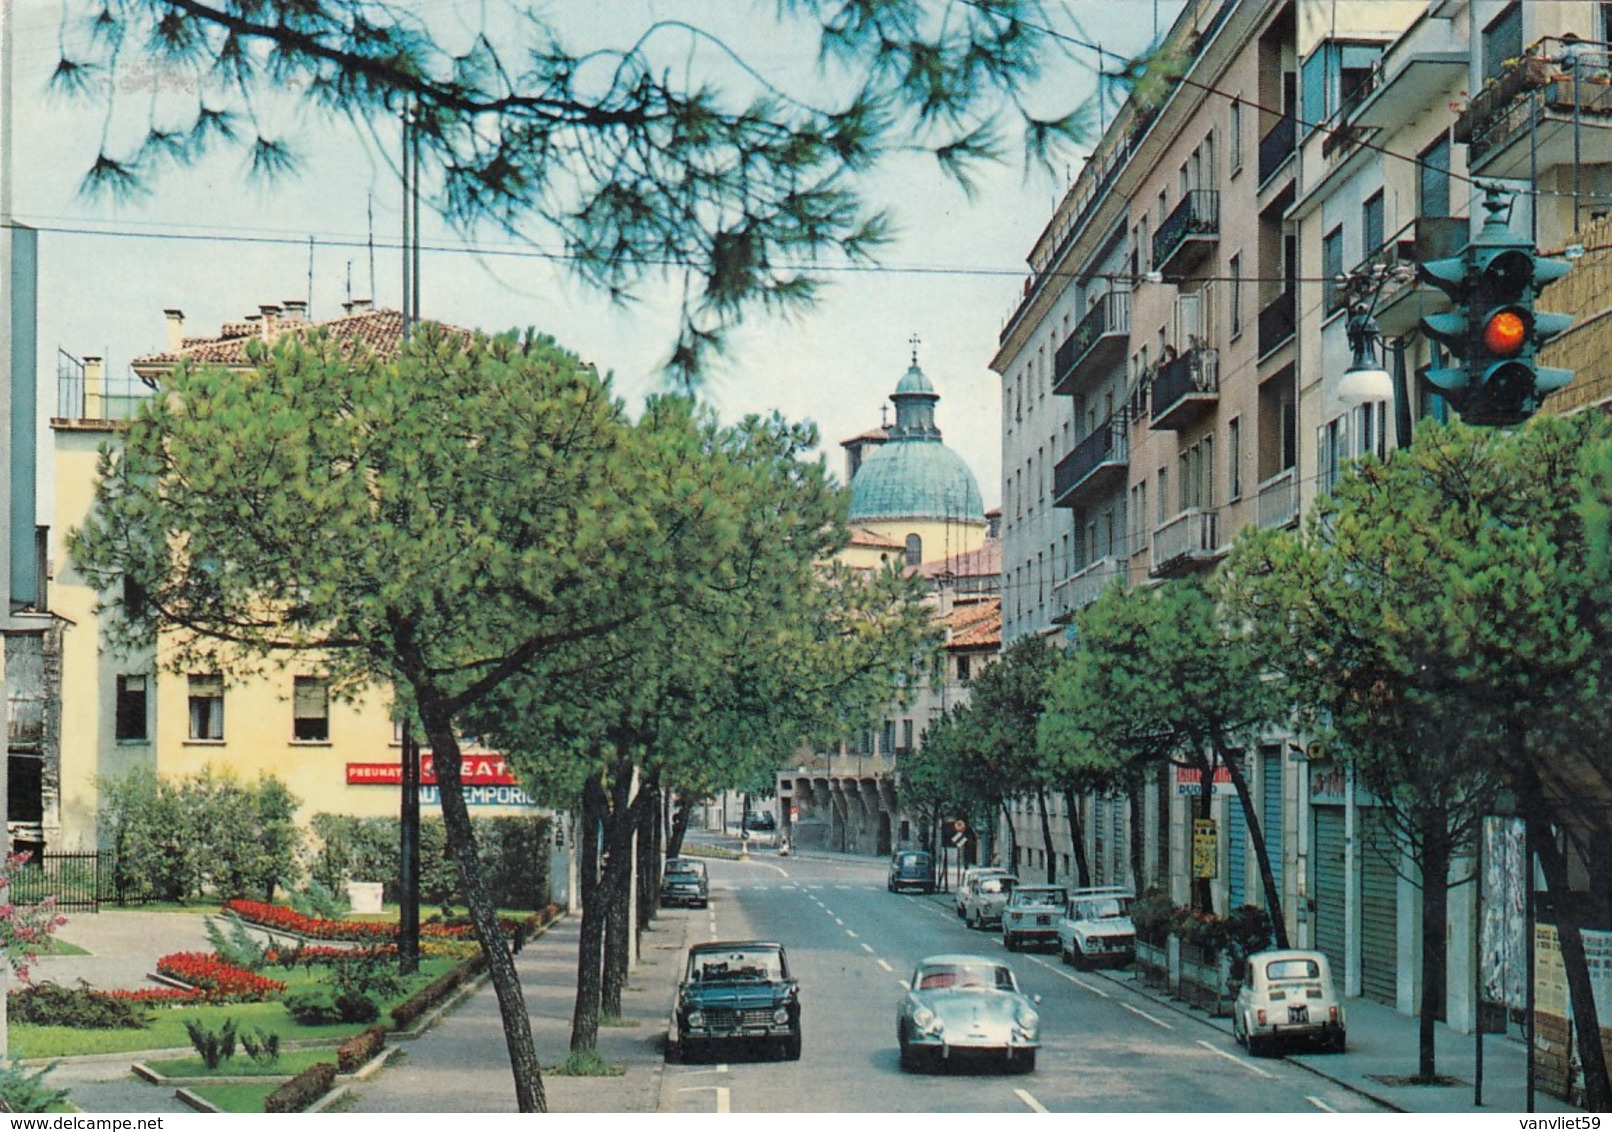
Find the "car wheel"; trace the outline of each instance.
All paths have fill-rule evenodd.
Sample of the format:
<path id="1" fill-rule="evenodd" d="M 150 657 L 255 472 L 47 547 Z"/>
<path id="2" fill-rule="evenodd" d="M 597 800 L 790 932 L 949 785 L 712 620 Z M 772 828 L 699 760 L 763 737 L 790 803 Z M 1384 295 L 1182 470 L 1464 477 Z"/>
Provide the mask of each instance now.
<path id="1" fill-rule="evenodd" d="M 782 1055 L 785 1060 L 796 1061 L 800 1059 L 802 1048 L 802 1036 L 797 1033 L 785 1038 L 782 1043 Z"/>
<path id="2" fill-rule="evenodd" d="M 1003 944 L 1006 949 L 1010 951 L 1017 951 L 1019 947 L 1017 937 L 1010 933 L 1004 933 L 1003 938 Z"/>
<path id="3" fill-rule="evenodd" d="M 1328 1044 L 1328 1048 L 1331 1052 L 1341 1054 L 1346 1051 L 1346 1031 L 1340 1030 L 1333 1035 Z"/>
<path id="4" fill-rule="evenodd" d="M 1070 951 L 1060 941 L 1059 948 L 1060 960 L 1063 965 L 1073 965 L 1073 957 Z"/>
<path id="5" fill-rule="evenodd" d="M 1246 1047 L 1249 1054 L 1254 1057 L 1265 1057 L 1269 1052 L 1268 1039 L 1260 1035 L 1256 1035 L 1251 1031 L 1246 1034 Z"/>
<path id="6" fill-rule="evenodd" d="M 1246 1045 L 1246 1036 L 1242 1022 L 1242 1017 L 1240 1012 L 1234 1011 L 1232 1017 L 1232 1031 L 1234 1039 L 1239 1045 Z"/>
<path id="7" fill-rule="evenodd" d="M 1023 1050 L 1013 1058 L 1013 1067 L 1018 1073 L 1027 1074 L 1035 1071 L 1037 1056 L 1037 1049 Z"/>

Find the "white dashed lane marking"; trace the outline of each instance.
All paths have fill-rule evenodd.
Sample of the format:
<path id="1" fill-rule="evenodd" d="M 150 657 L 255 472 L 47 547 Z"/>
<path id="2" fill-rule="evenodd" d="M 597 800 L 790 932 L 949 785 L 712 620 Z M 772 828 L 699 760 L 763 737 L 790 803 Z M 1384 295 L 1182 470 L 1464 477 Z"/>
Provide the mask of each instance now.
<path id="1" fill-rule="evenodd" d="M 1220 1049 L 1206 1040 L 1198 1039 L 1198 1044 L 1216 1055 L 1234 1063 L 1259 1076 L 1269 1079 L 1274 1079 L 1275 1075 L 1224 1050 Z"/>
<path id="2" fill-rule="evenodd" d="M 1042 1105 L 1025 1089 L 1020 1088 L 1015 1090 L 1015 1094 L 1031 1111 L 1039 1113 L 1046 1113 L 1049 1111 Z"/>

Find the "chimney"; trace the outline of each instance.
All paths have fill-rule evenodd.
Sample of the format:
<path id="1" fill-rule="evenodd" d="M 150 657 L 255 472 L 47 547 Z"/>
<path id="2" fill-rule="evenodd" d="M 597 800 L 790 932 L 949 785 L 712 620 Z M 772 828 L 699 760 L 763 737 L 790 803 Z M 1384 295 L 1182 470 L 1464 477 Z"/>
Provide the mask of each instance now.
<path id="1" fill-rule="evenodd" d="M 261 329 L 264 339 L 272 341 L 278 332 L 281 307 L 274 304 L 259 304 L 259 310 L 261 321 Z"/>
<path id="2" fill-rule="evenodd" d="M 184 344 L 184 323 L 185 317 L 183 311 L 179 309 L 168 309 L 164 311 L 168 329 L 169 351 L 176 353 L 182 349 Z"/>
<path id="3" fill-rule="evenodd" d="M 99 357 L 87 356 L 83 359 L 84 373 L 84 399 L 82 409 L 82 418 L 86 420 L 99 420 L 106 419 L 103 359 Z"/>
<path id="4" fill-rule="evenodd" d="M 284 313 L 283 321 L 288 324 L 299 324 L 307 321 L 307 301 L 294 299 L 284 301 L 282 305 Z"/>
<path id="5" fill-rule="evenodd" d="M 373 311 L 373 300 L 369 298 L 355 298 L 344 304 L 344 309 L 351 314 L 369 313 Z"/>

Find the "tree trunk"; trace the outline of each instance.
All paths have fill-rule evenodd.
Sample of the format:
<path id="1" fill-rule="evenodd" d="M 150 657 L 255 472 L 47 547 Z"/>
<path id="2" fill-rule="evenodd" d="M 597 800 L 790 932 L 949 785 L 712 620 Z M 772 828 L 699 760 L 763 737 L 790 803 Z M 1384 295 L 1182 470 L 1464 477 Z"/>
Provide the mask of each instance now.
<path id="1" fill-rule="evenodd" d="M 606 814 L 606 857 L 601 897 L 605 928 L 600 1009 L 602 1015 L 619 1019 L 622 1009 L 621 1002 L 630 964 L 631 935 L 630 904 L 638 807 L 634 801 L 636 772 L 631 761 L 624 759 L 616 763 L 612 776 L 610 804 Z"/>
<path id="2" fill-rule="evenodd" d="M 1215 742 L 1217 753 L 1228 768 L 1244 817 L 1245 827 L 1259 867 L 1267 914 L 1275 947 L 1286 950 L 1289 946 L 1281 897 L 1271 864 L 1268 846 L 1264 838 L 1260 819 L 1252 799 L 1241 759 L 1223 747 L 1222 740 L 1217 735 Z M 1212 788 L 1206 784 L 1205 794 L 1212 794 Z M 1228 914 L 1236 910 L 1227 908 Z"/>
<path id="3" fill-rule="evenodd" d="M 583 789 L 578 838 L 581 853 L 579 894 L 582 911 L 579 932 L 578 963 L 570 1049 L 574 1053 L 596 1050 L 602 978 L 604 928 L 602 916 L 598 914 L 600 882 L 600 835 L 605 803 L 601 772 L 589 777 Z"/>
<path id="4" fill-rule="evenodd" d="M 1552 830 L 1536 810 L 1527 818 L 1534 827 L 1532 839 L 1552 902 L 1563 963 L 1569 987 L 1575 1036 L 1578 1042 L 1584 1078 L 1584 1108 L 1590 1112 L 1612 1112 L 1612 1093 L 1583 939 L 1583 915 L 1572 895 L 1565 856 L 1557 844 Z"/>
<path id="5" fill-rule="evenodd" d="M 1216 768 L 1213 760 L 1202 754 L 1201 747 L 1194 750 L 1193 760 L 1200 772 L 1200 789 L 1194 805 L 1196 820 L 1213 821 L 1213 780 Z M 1191 907 L 1213 914 L 1213 891 L 1211 877 L 1196 877 L 1191 846 L 1195 838 L 1195 831 L 1189 831 L 1189 842 L 1188 863 L 1191 880 Z"/>
<path id="6" fill-rule="evenodd" d="M 1077 880 L 1080 887 L 1088 887 L 1092 884 L 1088 859 L 1086 853 L 1080 815 L 1079 797 L 1073 789 L 1065 789 L 1063 793 L 1066 809 L 1066 818 L 1069 829 L 1076 869 Z"/>
<path id="7" fill-rule="evenodd" d="M 641 933 L 648 929 L 657 909 L 660 878 L 659 857 L 660 793 L 657 787 L 645 786 L 644 791 L 645 796 L 639 808 L 635 841 L 636 871 L 636 918 L 634 938 L 634 953 L 641 957 Z"/>
<path id="8" fill-rule="evenodd" d="M 1037 797 L 1045 860 L 1046 883 L 1053 884 L 1056 880 L 1056 857 L 1045 790 L 1037 789 Z"/>
<path id="9" fill-rule="evenodd" d="M 665 854 L 667 859 L 680 856 L 691 818 L 690 803 L 680 796 L 676 801 L 673 811 L 669 834 L 667 839 Z"/>
<path id="10" fill-rule="evenodd" d="M 448 850 L 456 866 L 470 917 L 488 965 L 489 980 L 494 987 L 514 1081 L 519 1112 L 547 1112 L 546 1101 L 538 1057 L 511 947 L 505 939 L 486 885 L 463 792 L 460 750 L 451 719 L 416 688 L 423 725 L 432 747 Z"/>
<path id="11" fill-rule="evenodd" d="M 1422 929 L 1421 944 L 1422 975 L 1419 1010 L 1418 1077 L 1429 1083 L 1436 1078 L 1435 1023 L 1443 1008 L 1446 973 L 1445 957 L 1448 919 L 1447 899 L 1450 859 L 1449 818 L 1443 807 L 1427 807 L 1419 812 Z"/>
<path id="12" fill-rule="evenodd" d="M 999 802 L 1004 817 L 1008 842 L 1008 859 L 1003 863 L 1016 874 L 1019 866 L 1018 855 L 1018 841 L 1008 800 L 1004 798 Z"/>

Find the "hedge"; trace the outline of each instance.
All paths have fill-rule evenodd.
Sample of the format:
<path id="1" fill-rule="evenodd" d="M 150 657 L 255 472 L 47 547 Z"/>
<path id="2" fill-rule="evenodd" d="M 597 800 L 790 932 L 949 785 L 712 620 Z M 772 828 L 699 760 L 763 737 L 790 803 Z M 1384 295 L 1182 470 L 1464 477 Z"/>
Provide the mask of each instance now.
<path id="1" fill-rule="evenodd" d="M 276 1089 L 264 1099 L 264 1113 L 287 1113 L 304 1111 L 332 1089 L 337 1071 L 337 1064 L 329 1062 L 320 1062 L 311 1066 Z"/>
<path id="2" fill-rule="evenodd" d="M 385 1045 L 386 1029 L 381 1026 L 373 1026 L 344 1042 L 337 1048 L 337 1066 L 342 1073 L 353 1073 L 366 1064 L 378 1054 Z"/>
<path id="3" fill-rule="evenodd" d="M 538 910 L 550 901 L 548 870 L 552 824 L 546 816 L 472 818 L 472 824 L 492 901 L 502 908 Z M 393 817 L 362 818 L 323 813 L 315 815 L 310 825 L 319 845 L 310 867 L 311 876 L 334 893 L 344 893 L 347 880 L 382 881 L 384 900 L 396 903 L 399 890 L 399 822 Z M 456 872 L 446 853 L 446 834 L 440 818 L 426 818 L 421 821 L 420 893 L 423 903 L 462 904 Z"/>

